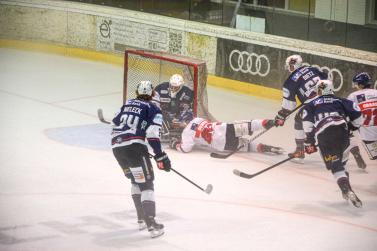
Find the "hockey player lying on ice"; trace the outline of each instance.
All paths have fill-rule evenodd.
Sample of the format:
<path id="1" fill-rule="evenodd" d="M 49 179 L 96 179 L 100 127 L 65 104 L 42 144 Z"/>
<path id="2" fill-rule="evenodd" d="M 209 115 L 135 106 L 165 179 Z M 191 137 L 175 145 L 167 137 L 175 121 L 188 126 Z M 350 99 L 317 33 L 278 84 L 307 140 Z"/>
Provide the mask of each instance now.
<path id="1" fill-rule="evenodd" d="M 195 146 L 207 147 L 212 150 L 221 151 L 234 151 L 242 144 L 246 143 L 248 141 L 247 136 L 251 136 L 256 131 L 264 129 L 269 129 L 274 126 L 276 126 L 275 120 L 259 119 L 248 120 L 231 123 L 217 122 L 212 122 L 199 117 L 192 119 L 193 115 L 191 110 L 183 111 L 179 119 L 173 122 L 173 126 L 177 128 L 184 128 L 184 129 L 181 135 L 181 139 L 173 138 L 170 143 L 170 147 L 184 153 L 192 151 Z M 259 143 L 249 142 L 241 151 L 265 153 L 281 154 L 285 151 L 281 148 L 267 145 Z"/>

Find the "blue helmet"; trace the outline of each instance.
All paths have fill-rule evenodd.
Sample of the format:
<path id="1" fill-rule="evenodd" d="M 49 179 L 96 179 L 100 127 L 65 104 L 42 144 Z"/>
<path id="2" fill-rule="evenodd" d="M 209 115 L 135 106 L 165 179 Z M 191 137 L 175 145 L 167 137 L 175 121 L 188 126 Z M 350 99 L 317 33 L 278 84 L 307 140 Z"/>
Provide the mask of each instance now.
<path id="1" fill-rule="evenodd" d="M 370 87 L 371 83 L 371 78 L 368 73 L 364 72 L 363 72 L 356 74 L 353 78 L 353 82 L 352 82 L 354 87 L 358 85 L 361 85 L 363 88 Z"/>

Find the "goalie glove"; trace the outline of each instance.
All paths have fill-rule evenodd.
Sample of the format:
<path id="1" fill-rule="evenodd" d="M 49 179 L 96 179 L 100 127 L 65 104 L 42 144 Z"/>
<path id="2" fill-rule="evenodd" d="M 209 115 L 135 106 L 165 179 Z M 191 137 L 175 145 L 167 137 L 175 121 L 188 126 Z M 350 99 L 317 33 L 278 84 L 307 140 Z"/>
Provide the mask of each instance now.
<path id="1" fill-rule="evenodd" d="M 161 170 L 163 170 L 167 172 L 169 172 L 171 167 L 171 163 L 170 160 L 165 152 L 161 152 L 161 153 L 155 155 L 154 158 L 157 163 L 157 167 Z"/>

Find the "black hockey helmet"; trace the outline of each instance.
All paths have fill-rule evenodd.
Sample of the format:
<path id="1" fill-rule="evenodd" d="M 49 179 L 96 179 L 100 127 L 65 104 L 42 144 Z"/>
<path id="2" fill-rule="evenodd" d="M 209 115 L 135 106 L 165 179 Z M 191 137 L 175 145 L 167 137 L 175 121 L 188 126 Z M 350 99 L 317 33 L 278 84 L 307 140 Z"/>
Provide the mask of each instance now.
<path id="1" fill-rule="evenodd" d="M 352 82 L 354 87 L 356 86 L 360 86 L 364 89 L 365 88 L 369 88 L 371 85 L 371 79 L 370 75 L 366 72 L 362 72 L 357 74 L 353 77 L 353 81 Z"/>

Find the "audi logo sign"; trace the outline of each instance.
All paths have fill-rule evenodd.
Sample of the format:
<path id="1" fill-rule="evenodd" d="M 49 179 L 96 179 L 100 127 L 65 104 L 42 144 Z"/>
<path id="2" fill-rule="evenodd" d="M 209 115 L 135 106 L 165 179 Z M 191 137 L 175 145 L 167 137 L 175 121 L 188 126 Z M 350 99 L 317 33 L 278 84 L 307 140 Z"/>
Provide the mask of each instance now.
<path id="1" fill-rule="evenodd" d="M 245 42 L 226 39 L 218 38 L 217 44 L 216 67 L 216 75 L 222 77 L 228 78 L 247 83 L 259 85 L 280 90 L 290 73 L 284 69 L 285 61 L 288 56 L 295 54 L 300 54 L 305 62 L 304 65 L 315 67 L 327 74 L 329 78 L 334 82 L 334 87 L 337 95 L 341 97 L 346 97 L 352 90 L 352 79 L 355 74 L 362 71 L 367 72 L 374 76 L 372 84 L 376 86 L 377 68 L 375 64 L 366 64 L 347 59 L 332 58 L 331 54 L 325 55 L 317 55 L 313 53 L 299 52 L 294 49 L 284 48 L 279 48 L 271 46 L 261 45 L 250 42 Z"/>
<path id="2" fill-rule="evenodd" d="M 330 68 L 326 66 L 312 65 L 308 64 L 310 63 L 303 63 L 303 65 L 315 67 L 316 68 L 323 72 L 327 73 L 328 75 L 328 79 L 332 80 L 334 83 L 334 90 L 335 92 L 340 91 L 343 85 L 343 76 L 340 70 L 336 68 L 334 68 L 330 69 Z M 339 84 L 336 88 L 335 85 L 336 83 L 340 83 Z M 337 81 L 335 80 L 340 79 Z M 334 77 L 337 76 L 337 78 Z"/>
<path id="3" fill-rule="evenodd" d="M 255 53 L 250 53 L 246 51 L 233 50 L 229 55 L 229 64 L 231 69 L 236 72 L 240 71 L 243 73 L 248 73 L 254 75 L 258 75 L 264 77 L 268 75 L 270 71 L 270 62 L 267 56 L 263 54 L 259 55 Z"/>

